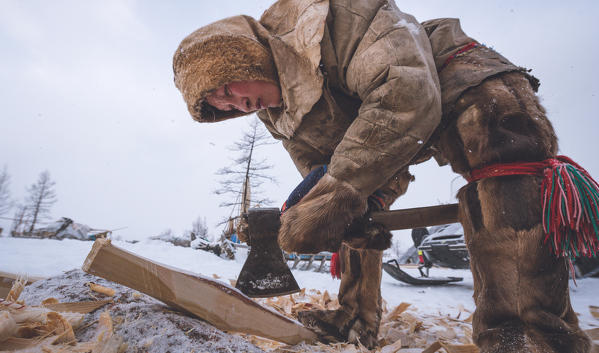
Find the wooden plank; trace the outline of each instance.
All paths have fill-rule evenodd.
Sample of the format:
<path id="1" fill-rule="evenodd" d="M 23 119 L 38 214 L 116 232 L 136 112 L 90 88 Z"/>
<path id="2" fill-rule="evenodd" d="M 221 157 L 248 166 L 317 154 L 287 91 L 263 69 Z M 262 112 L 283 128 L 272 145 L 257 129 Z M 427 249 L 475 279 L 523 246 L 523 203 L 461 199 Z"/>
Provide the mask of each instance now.
<path id="1" fill-rule="evenodd" d="M 398 210 L 373 212 L 371 217 L 373 221 L 384 224 L 389 230 L 411 229 L 413 228 L 454 223 L 458 222 L 458 204 L 448 204 L 444 205 L 405 209 Z"/>
<path id="2" fill-rule="evenodd" d="M 302 325 L 260 305 L 237 290 L 214 280 L 154 262 L 114 246 L 106 239 L 97 239 L 94 244 L 83 265 L 83 270 L 89 273 L 126 286 L 151 296 L 169 305 L 204 319 L 219 329 L 257 335 L 289 344 L 296 344 L 303 341 L 312 342 L 316 340 L 316 335 Z"/>

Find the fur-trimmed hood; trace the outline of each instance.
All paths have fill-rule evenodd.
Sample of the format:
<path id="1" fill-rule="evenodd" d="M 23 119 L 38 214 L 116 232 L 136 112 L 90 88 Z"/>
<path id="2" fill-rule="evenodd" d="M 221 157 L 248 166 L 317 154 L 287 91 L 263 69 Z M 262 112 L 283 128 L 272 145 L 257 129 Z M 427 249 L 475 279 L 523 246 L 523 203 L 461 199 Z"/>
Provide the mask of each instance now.
<path id="1" fill-rule="evenodd" d="M 286 137 L 290 137 L 301 122 L 303 116 L 309 112 L 322 94 L 323 76 L 319 68 L 321 57 L 320 43 L 322 39 L 329 7 L 329 0 L 310 0 L 302 2 L 302 6 L 289 8 L 285 12 L 280 8 L 285 5 L 278 3 L 266 11 L 260 22 L 248 16 L 235 16 L 218 21 L 198 29 L 183 40 L 174 55 L 173 62 L 175 84 L 182 94 L 193 118 L 200 122 L 216 122 L 248 114 L 240 111 L 223 112 L 212 108 L 203 102 L 207 93 L 227 83 L 248 80 L 260 80 L 280 84 L 284 107 L 276 108 L 278 119 L 274 123 L 278 131 Z"/>
<path id="2" fill-rule="evenodd" d="M 195 120 L 201 122 L 216 122 L 248 114 L 237 110 L 227 111 L 220 111 L 203 102 L 207 94 L 225 84 L 232 82 L 258 80 L 278 84 L 278 78 L 268 43 L 269 34 L 256 20 L 248 16 L 235 16 L 218 21 L 199 29 L 192 33 L 183 40 L 174 54 L 173 63 L 174 78 L 175 84 L 182 94 L 190 113 Z"/>

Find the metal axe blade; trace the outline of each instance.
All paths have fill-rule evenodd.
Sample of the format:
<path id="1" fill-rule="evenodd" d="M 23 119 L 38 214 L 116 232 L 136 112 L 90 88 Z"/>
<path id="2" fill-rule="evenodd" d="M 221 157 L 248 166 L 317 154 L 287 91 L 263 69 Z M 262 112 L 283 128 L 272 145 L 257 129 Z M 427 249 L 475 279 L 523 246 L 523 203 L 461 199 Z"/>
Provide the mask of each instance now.
<path id="1" fill-rule="evenodd" d="M 247 259 L 237 279 L 236 288 L 250 297 L 270 297 L 295 293 L 300 290 L 298 285 L 284 259 L 282 251 L 278 245 L 277 238 L 280 225 L 280 210 L 276 208 L 253 208 L 248 211 L 247 215 L 250 249 Z"/>

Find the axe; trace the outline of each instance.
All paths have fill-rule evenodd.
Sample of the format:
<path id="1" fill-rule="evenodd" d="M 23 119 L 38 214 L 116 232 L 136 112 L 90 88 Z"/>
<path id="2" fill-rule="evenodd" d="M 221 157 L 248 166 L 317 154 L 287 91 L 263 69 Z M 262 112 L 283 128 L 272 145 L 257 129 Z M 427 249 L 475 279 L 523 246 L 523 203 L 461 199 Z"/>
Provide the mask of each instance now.
<path id="1" fill-rule="evenodd" d="M 300 291 L 299 287 L 286 263 L 283 253 L 278 244 L 277 237 L 280 225 L 279 217 L 281 211 L 277 208 L 251 208 L 245 216 L 247 217 L 249 242 L 251 246 L 250 251 L 236 282 L 236 288 L 250 297 L 270 297 L 290 294 Z M 444 205 L 404 209 L 389 211 L 380 211 L 371 213 L 371 221 L 383 224 L 390 230 L 397 230 L 453 223 L 458 222 L 458 204 L 448 204 Z"/>

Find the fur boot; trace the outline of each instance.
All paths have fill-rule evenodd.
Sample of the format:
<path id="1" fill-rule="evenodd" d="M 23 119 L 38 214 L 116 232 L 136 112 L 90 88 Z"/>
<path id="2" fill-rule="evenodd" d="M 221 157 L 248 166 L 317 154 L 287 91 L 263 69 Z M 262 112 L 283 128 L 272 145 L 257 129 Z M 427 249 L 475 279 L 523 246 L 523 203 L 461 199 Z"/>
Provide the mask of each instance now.
<path id="1" fill-rule="evenodd" d="M 338 298 L 341 308 L 337 310 L 317 310 L 301 312 L 298 317 L 301 323 L 314 330 L 327 340 L 349 341 L 351 343 L 360 343 L 369 349 L 376 346 L 382 310 L 381 305 L 382 300 L 380 289 L 381 275 L 382 251 L 372 250 L 360 250 L 352 249 L 344 243 L 340 251 L 340 258 L 342 275 Z"/>
<path id="2" fill-rule="evenodd" d="M 333 177 L 326 173 L 315 186 L 302 198 L 300 202 L 281 215 L 281 225 L 278 238 L 279 244 L 283 250 L 290 252 L 305 253 L 317 253 L 321 251 L 337 252 L 340 246 L 345 232 L 354 219 L 363 215 L 367 209 L 366 198 L 362 197 L 358 191 L 349 184 Z"/>
<path id="3" fill-rule="evenodd" d="M 541 177 L 517 175 L 488 178 L 468 185 L 459 192 L 460 214 L 471 259 L 471 268 L 474 280 L 474 298 L 476 305 L 473 322 L 473 339 L 483 353 L 536 352 L 590 352 L 590 340 L 579 327 L 577 318 L 570 305 L 566 259 L 554 257 L 544 238 L 542 227 Z M 450 162 L 454 171 L 466 175 L 470 170 L 494 163 L 543 160 L 554 156 L 557 149 L 557 141 L 552 128 L 526 77 L 519 73 L 507 73 L 488 79 L 480 85 L 465 92 L 457 103 L 453 122 L 441 135 L 438 147 Z"/>

